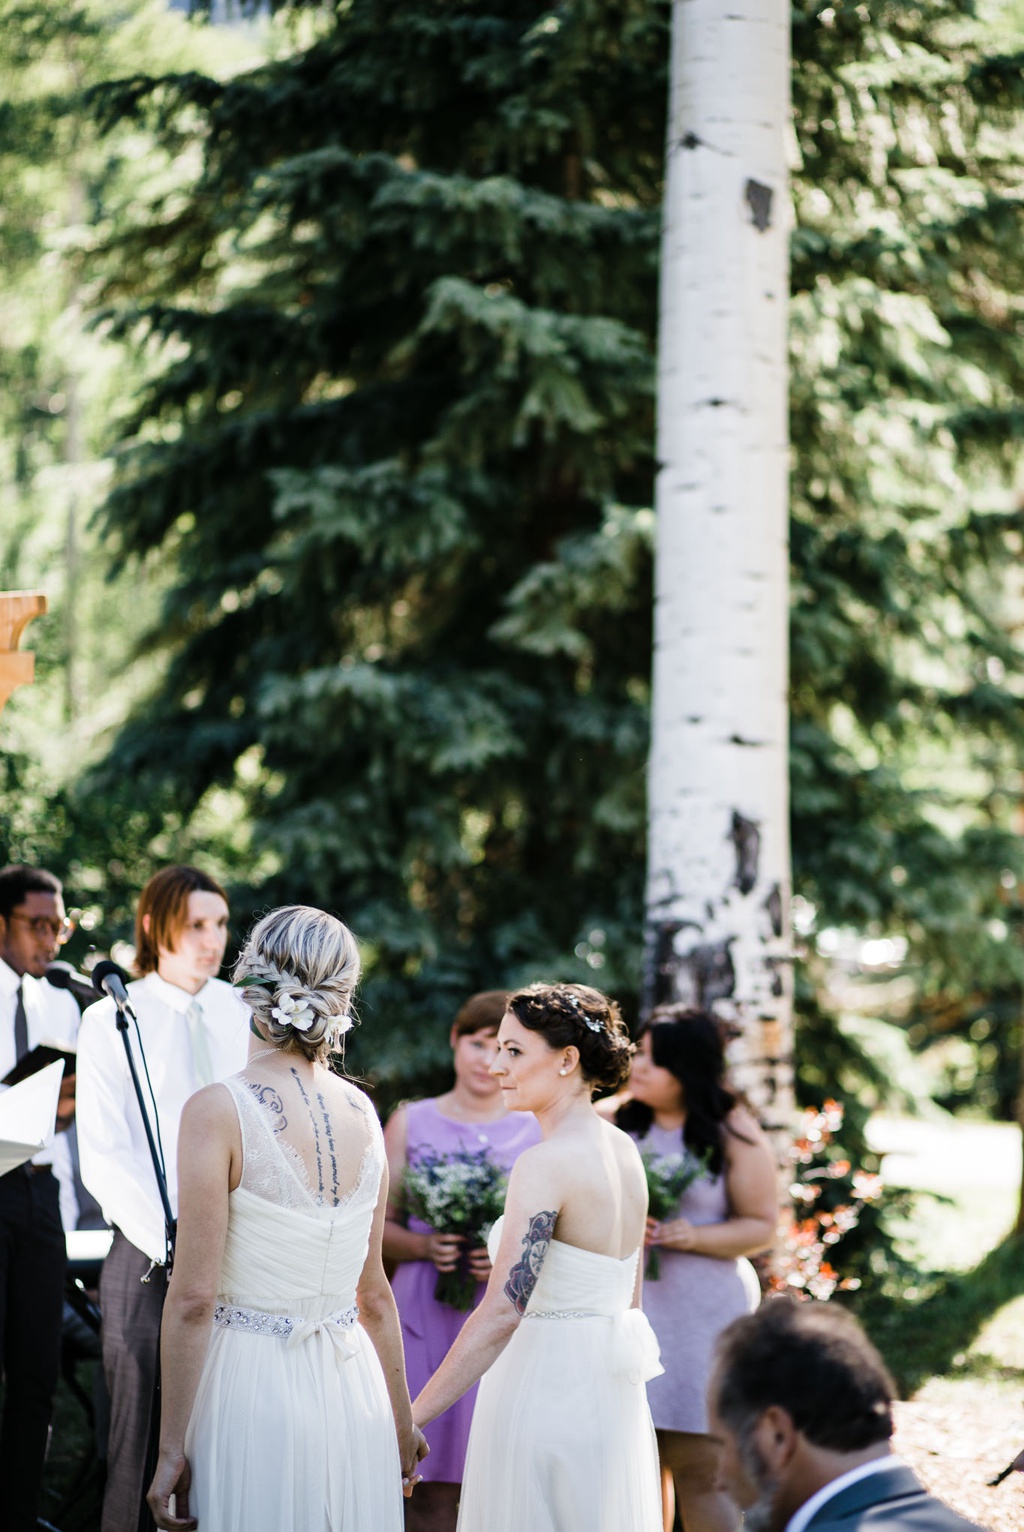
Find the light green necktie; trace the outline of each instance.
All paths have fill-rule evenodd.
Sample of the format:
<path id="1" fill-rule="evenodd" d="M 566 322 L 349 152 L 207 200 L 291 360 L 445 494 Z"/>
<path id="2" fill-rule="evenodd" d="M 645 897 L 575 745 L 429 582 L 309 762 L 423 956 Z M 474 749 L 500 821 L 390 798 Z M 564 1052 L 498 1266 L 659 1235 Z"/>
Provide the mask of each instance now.
<path id="1" fill-rule="evenodd" d="M 203 1009 L 196 1000 L 192 1000 L 187 1008 L 186 1017 L 188 1023 L 194 1073 L 200 1088 L 214 1082 L 214 1074 L 205 1026 Z"/>

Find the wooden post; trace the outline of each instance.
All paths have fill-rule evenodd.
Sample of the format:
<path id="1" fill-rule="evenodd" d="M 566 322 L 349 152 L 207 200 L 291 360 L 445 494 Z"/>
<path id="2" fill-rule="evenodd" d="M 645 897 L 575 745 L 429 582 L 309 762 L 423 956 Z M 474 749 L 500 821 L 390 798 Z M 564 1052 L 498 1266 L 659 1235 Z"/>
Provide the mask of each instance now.
<path id="1" fill-rule="evenodd" d="M 0 593 L 0 712 L 16 687 L 33 682 L 35 655 L 17 651 L 23 630 L 33 618 L 43 615 L 47 609 L 46 597 L 40 592 L 18 592 Z"/>

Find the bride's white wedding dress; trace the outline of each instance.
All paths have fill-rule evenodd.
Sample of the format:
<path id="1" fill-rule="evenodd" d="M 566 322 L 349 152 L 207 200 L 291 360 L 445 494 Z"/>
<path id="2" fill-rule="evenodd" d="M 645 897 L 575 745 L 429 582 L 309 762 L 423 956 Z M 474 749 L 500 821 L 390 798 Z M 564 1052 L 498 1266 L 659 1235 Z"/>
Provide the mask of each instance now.
<path id="1" fill-rule="evenodd" d="M 481 1381 L 471 1428 L 457 1532 L 661 1532 L 662 1520 L 657 1448 L 644 1383 L 661 1372 L 656 1338 L 643 1313 L 631 1307 L 639 1251 L 622 1261 L 552 1240 L 523 1318 L 508 1345 Z M 500 1235 L 500 1219 L 489 1240 L 493 1260 Z"/>
<path id="2" fill-rule="evenodd" d="M 403 1518 L 398 1445 L 382 1370 L 370 1340 L 358 1323 L 355 1302 L 384 1164 L 383 1142 L 377 1118 L 364 1095 L 351 1086 L 348 1104 L 365 1121 L 361 1164 L 347 1168 L 350 1187 L 336 1203 L 313 1192 L 299 1156 L 274 1130 L 284 1124 L 279 1102 L 275 1114 L 241 1077 L 226 1080 L 238 1113 L 243 1143 L 242 1183 L 230 1195 L 228 1230 L 212 1336 L 187 1435 L 185 1450 L 192 1468 L 190 1507 L 202 1532 L 401 1532 Z M 324 1151 L 335 1155 L 329 1120 L 324 1115 Z"/>

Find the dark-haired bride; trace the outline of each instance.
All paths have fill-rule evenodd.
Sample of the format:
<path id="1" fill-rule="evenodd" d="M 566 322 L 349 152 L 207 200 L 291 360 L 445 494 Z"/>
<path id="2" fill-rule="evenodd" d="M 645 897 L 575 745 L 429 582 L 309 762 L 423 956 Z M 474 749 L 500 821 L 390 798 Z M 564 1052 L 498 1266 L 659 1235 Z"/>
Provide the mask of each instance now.
<path id="1" fill-rule="evenodd" d="M 318 910 L 295 906 L 273 911 L 254 926 L 236 966 L 236 983 L 252 1012 L 253 1039 L 245 1071 L 194 1095 L 185 1107 L 179 1141 L 179 1227 L 176 1259 L 163 1318 L 160 1455 L 148 1502 L 159 1528 L 230 1532 L 401 1532 L 403 1480 L 410 1489 L 423 1442 L 411 1419 L 397 1312 L 380 1258 L 388 1179 L 381 1130 L 367 1097 L 326 1065 L 346 1027 L 360 964 L 354 939 L 343 923 Z"/>
<path id="2" fill-rule="evenodd" d="M 493 1069 L 512 1109 L 536 1113 L 543 1141 L 522 1153 L 511 1171 L 504 1214 L 491 1235 L 492 1270 L 485 1297 L 412 1407 L 417 1424 L 426 1425 L 482 1377 L 471 1430 L 458 1525 L 463 1532 L 661 1532 L 658 1456 L 644 1383 L 660 1371 L 654 1335 L 639 1308 L 647 1191 L 640 1155 L 629 1137 L 597 1115 L 591 1102 L 594 1090 L 623 1083 L 633 1051 L 616 1005 L 596 990 L 577 985 L 534 985 L 511 996 L 500 1026 Z"/>

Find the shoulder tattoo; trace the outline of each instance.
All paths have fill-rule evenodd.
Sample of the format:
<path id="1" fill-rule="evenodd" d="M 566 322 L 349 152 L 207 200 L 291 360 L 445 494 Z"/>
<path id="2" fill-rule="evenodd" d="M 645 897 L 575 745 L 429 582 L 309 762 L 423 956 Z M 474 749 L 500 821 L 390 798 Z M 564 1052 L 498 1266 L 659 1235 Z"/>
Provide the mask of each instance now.
<path id="1" fill-rule="evenodd" d="M 273 1114 L 272 1129 L 276 1135 L 287 1127 L 287 1119 L 284 1112 L 281 1096 L 273 1086 L 247 1081 L 246 1084 L 256 1100 Z"/>
<path id="2" fill-rule="evenodd" d="M 523 1252 L 518 1262 L 510 1269 L 503 1291 L 519 1314 L 523 1315 L 537 1282 L 553 1233 L 558 1213 L 554 1211 L 545 1211 L 537 1214 L 531 1219 L 528 1231 L 523 1240 Z"/>

